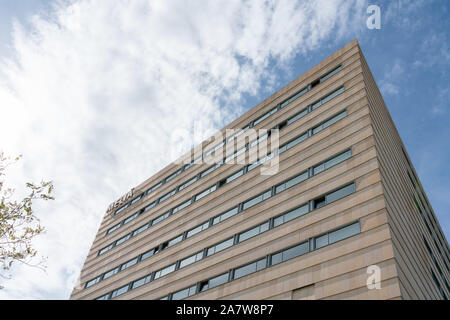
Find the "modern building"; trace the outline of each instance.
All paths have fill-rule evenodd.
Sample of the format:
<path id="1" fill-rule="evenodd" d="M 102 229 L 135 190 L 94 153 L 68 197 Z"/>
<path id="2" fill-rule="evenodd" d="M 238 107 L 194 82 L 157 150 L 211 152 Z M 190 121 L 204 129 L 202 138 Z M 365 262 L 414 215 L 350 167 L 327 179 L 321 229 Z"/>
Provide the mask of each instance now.
<path id="1" fill-rule="evenodd" d="M 171 164 L 112 204 L 105 215 L 81 272 L 80 285 L 74 289 L 70 299 L 388 299 L 446 299 L 450 296 L 449 255 L 448 244 L 384 102 L 357 41 L 354 40 L 222 129 L 224 140 L 210 139 L 181 158 L 193 160 L 186 164 Z M 243 148 L 235 147 L 236 154 L 229 154 L 226 148 L 248 132 L 260 134 L 259 129 L 276 129 L 256 137 L 250 134 Z M 231 164 L 220 162 L 207 164 L 200 160 L 212 155 L 231 160 L 244 157 L 246 163 Z M 243 128 L 230 137 L 225 130 L 231 128 Z M 259 146 L 264 143 L 268 146 L 265 155 Z M 264 168 L 276 168 L 271 174 L 264 173 Z M 249 161 L 253 154 L 259 161 Z"/>

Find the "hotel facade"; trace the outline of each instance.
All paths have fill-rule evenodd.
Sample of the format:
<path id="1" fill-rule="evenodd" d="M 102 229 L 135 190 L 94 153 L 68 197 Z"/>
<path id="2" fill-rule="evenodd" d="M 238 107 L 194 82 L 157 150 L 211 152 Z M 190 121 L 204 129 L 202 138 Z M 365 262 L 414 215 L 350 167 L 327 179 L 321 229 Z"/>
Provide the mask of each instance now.
<path id="1" fill-rule="evenodd" d="M 450 296 L 449 255 L 448 243 L 383 100 L 357 41 L 354 40 L 234 121 L 221 131 L 223 139 L 210 139 L 131 190 L 109 206 L 81 271 L 80 284 L 72 292 L 70 299 L 164 299 L 168 300 L 191 299 L 293 299 L 446 299 Z M 232 136 L 228 133 L 234 128 L 239 128 Z M 204 161 L 212 156 L 215 161 Z"/>

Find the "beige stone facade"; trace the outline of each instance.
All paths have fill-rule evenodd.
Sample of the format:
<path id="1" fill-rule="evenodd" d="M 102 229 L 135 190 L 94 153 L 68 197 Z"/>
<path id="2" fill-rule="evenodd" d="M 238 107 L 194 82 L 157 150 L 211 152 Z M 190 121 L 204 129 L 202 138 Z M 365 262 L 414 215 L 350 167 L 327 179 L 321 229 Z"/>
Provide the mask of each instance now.
<path id="1" fill-rule="evenodd" d="M 358 43 L 354 40 L 224 128 L 243 128 L 279 105 L 275 112 L 256 124 L 254 128 L 274 129 L 306 108 L 307 112 L 279 130 L 279 145 L 283 146 L 304 132 L 308 138 L 279 154 L 279 172 L 273 175 L 262 175 L 258 167 L 222 185 L 223 180 L 246 165 L 224 165 L 199 178 L 200 174 L 212 165 L 194 164 L 117 214 L 113 210 L 106 213 L 87 257 L 80 276 L 81 286 L 73 290 L 71 299 L 155 299 L 180 297 L 177 293 L 189 287 L 181 297 L 189 299 L 443 299 L 449 296 L 449 255 L 448 244 L 408 157 L 406 151 L 369 69 Z M 134 198 L 180 169 L 181 165 L 171 164 L 132 190 Z M 306 251 L 276 264 L 277 252 L 305 242 Z M 316 166 L 348 149 L 351 156 L 317 173 Z M 307 213 L 280 224 L 276 218 L 304 204 L 308 209 Z M 261 269 L 238 278 L 237 269 L 247 264 L 265 258 Z M 379 266 L 379 288 L 368 289 L 368 266 Z M 121 222 L 176 188 L 178 192 L 129 221 Z M 251 238 L 241 241 L 239 234 L 266 222 L 269 227 Z M 353 183 L 355 190 L 334 201 L 331 192 Z M 232 237 L 232 246 L 207 256 L 209 248 Z M 272 190 L 269 198 L 247 208 L 244 203 L 268 190 Z M 280 185 L 304 172 L 307 178 L 282 191 Z M 358 232 L 344 237 L 337 230 L 350 224 L 359 224 Z M 205 281 L 225 273 L 229 279 L 215 287 L 211 281 L 205 288 Z M 160 220 L 160 215 L 194 198 L 191 204 Z M 215 224 L 215 217 L 237 206 L 237 213 Z M 180 261 L 200 252 L 203 258 L 183 267 Z M 99 255 L 100 250 L 134 232 L 133 236 Z M 342 87 L 344 91 L 318 106 L 316 102 Z M 189 237 L 187 232 L 204 223 L 210 223 L 203 230 Z M 211 185 L 217 189 L 198 200 L 196 196 Z M 104 274 L 130 261 L 130 265 L 108 277 Z M 159 250 L 145 260 L 140 256 L 158 246 Z M 288 103 L 283 102 L 305 88 L 305 93 Z M 203 142 L 203 151 L 214 147 L 218 142 Z M 179 186 L 195 177 L 199 180 L 179 190 Z M 334 122 L 325 122 L 345 110 L 345 115 Z M 184 239 L 172 245 L 166 242 L 179 236 Z M 151 226 L 140 232 L 134 231 L 151 222 Z M 176 263 L 175 269 L 157 272 Z M 122 222 L 116 231 L 106 232 Z M 333 75 L 323 76 L 341 66 Z M 328 245 L 318 245 L 325 237 Z M 315 129 L 323 123 L 323 130 Z M 322 195 L 326 202 L 321 206 Z"/>

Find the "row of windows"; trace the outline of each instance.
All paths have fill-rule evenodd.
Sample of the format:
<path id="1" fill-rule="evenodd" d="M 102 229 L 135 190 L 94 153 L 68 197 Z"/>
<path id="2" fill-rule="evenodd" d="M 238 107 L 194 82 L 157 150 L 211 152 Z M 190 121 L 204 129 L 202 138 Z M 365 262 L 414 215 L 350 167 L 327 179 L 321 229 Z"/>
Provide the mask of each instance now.
<path id="1" fill-rule="evenodd" d="M 435 267 L 438 271 L 442 280 L 446 286 L 447 289 L 450 293 L 450 288 L 448 283 L 436 259 L 436 258 L 431 249 L 430 246 L 425 238 L 422 233 L 423 240 L 426 248 L 428 252 L 431 257 Z M 433 279 L 441 294 L 445 300 L 448 300 L 448 297 L 447 297 L 443 288 L 438 280 L 435 275 L 433 270 L 430 265 L 430 270 L 432 274 Z"/>
<path id="2" fill-rule="evenodd" d="M 320 207 L 317 203 L 322 203 L 327 204 L 337 200 L 351 193 L 355 192 L 355 184 L 353 183 L 334 191 L 330 192 L 322 197 L 319 197 L 295 209 L 263 223 L 223 241 L 205 249 L 202 251 L 180 261 L 180 267 L 184 266 L 221 251 L 235 244 L 248 239 L 272 228 L 280 225 Z M 314 174 L 310 167 L 308 170 L 276 186 L 271 188 L 260 195 L 244 202 L 220 215 L 207 221 L 169 241 L 164 243 L 132 260 L 141 261 L 148 257 L 198 233 L 248 208 L 244 205 L 251 202 L 254 205 L 295 185 L 300 183 L 308 178 L 308 173 Z M 351 157 L 351 150 L 346 150 L 330 159 L 339 158 L 341 162 L 335 162 L 335 164 L 342 162 Z M 101 275 L 87 282 L 85 288 L 89 287 L 105 279 L 104 275 Z M 128 262 L 113 269 L 118 271 L 124 270 Z M 254 198 L 259 200 L 253 203 Z M 306 177 L 299 180 L 298 177 Z M 289 187 L 279 188 L 281 186 L 287 186 Z M 322 198 L 328 200 L 322 202 Z M 260 196 L 265 194 L 265 198 Z M 346 157 L 341 156 L 346 154 Z"/>
<path id="3" fill-rule="evenodd" d="M 344 227 L 330 232 L 326 234 L 327 238 L 334 239 L 319 247 L 315 245 L 319 237 L 316 237 L 309 239 L 294 246 L 275 253 L 270 254 L 255 261 L 239 267 L 230 270 L 224 273 L 181 290 L 170 294 L 159 299 L 164 300 L 179 300 L 187 298 L 197 293 L 199 293 L 253 273 L 289 260 L 325 246 L 361 233 L 359 220 L 358 221 Z M 324 237 L 325 235 L 320 236 L 320 237 Z"/>
<path id="4" fill-rule="evenodd" d="M 197 163 L 203 158 L 204 159 L 212 153 L 221 148 L 227 143 L 246 131 L 248 129 L 256 125 L 287 105 L 297 99 L 301 96 L 307 92 L 312 89 L 314 82 L 315 84 L 318 80 L 320 84 L 327 79 L 331 77 L 342 69 L 342 65 L 340 65 L 334 69 L 310 84 L 295 94 L 284 101 L 268 112 L 258 118 L 254 120 L 238 132 L 232 136 L 207 151 L 201 156 L 190 163 L 185 165 L 155 185 L 146 190 L 146 191 L 123 206 L 114 211 L 114 215 L 118 214 L 124 210 L 128 207 L 140 200 L 157 189 L 165 183 L 171 180 L 192 166 L 192 164 Z"/>
<path id="5" fill-rule="evenodd" d="M 359 221 L 315 237 L 301 243 L 267 256 L 258 260 L 231 270 L 228 272 L 199 283 L 195 285 L 167 296 L 174 300 L 182 299 L 194 294 L 198 293 L 222 284 L 229 281 L 240 278 L 263 269 L 269 266 L 275 265 L 306 253 L 347 238 L 360 233 L 360 226 Z M 132 282 L 96 299 L 98 300 L 107 300 L 134 289 L 159 278 L 176 270 L 202 259 L 204 252 L 203 250 L 195 255 L 163 268 L 146 276 Z M 183 264 L 187 259 L 191 259 L 189 263 Z M 289 214 L 293 211 L 283 214 L 285 215 Z M 271 218 L 267 223 L 272 220 Z"/>
<path id="6" fill-rule="evenodd" d="M 158 223 L 191 204 L 201 198 L 228 183 L 232 181 L 238 177 L 251 171 L 266 161 L 274 156 L 274 154 L 270 154 L 245 167 L 234 173 L 228 177 L 223 179 L 216 184 L 198 194 L 191 199 L 168 211 L 162 215 L 155 218 L 148 223 L 135 230 L 118 240 L 99 250 L 98 255 L 101 255 L 141 232 Z M 324 129 L 346 116 L 347 112 L 344 108 L 344 110 L 303 133 L 299 136 L 291 140 L 279 147 L 278 152 L 280 154 L 292 148 L 314 134 L 316 128 L 320 127 Z M 132 219 L 141 214 L 139 211 L 126 219 Z M 142 212 L 149 210 L 150 204 L 144 208 Z"/>
<path id="7" fill-rule="evenodd" d="M 161 203 L 183 189 L 217 169 L 224 164 L 229 162 L 236 157 L 265 139 L 270 135 L 270 130 L 269 132 L 249 143 L 248 145 L 229 156 L 222 161 L 212 166 L 201 173 L 166 194 L 153 202 L 144 208 L 139 210 L 134 214 L 108 229 L 106 234 L 109 234 L 118 229 L 122 226 L 138 217 L 141 214 Z M 311 106 L 308 107 L 276 127 L 281 128 L 298 120 L 309 112 L 313 110 Z M 318 101 L 328 101 L 332 98 L 344 92 L 344 87 L 339 88 Z M 324 123 L 319 127 L 314 127 L 312 134 L 317 133 L 333 123 L 339 120 L 339 118 L 332 118 L 330 123 Z M 284 146 L 284 150 L 278 151 L 282 153 L 285 149 L 289 149 L 292 145 L 302 141 L 308 137 L 307 131 L 298 141 L 291 141 L 289 145 Z M 234 176 L 227 178 L 228 180 L 224 182 L 226 183 L 230 182 L 242 174 L 238 172 Z M 250 166 L 250 170 L 261 164 L 257 161 Z M 190 205 L 187 201 L 186 206 Z"/>

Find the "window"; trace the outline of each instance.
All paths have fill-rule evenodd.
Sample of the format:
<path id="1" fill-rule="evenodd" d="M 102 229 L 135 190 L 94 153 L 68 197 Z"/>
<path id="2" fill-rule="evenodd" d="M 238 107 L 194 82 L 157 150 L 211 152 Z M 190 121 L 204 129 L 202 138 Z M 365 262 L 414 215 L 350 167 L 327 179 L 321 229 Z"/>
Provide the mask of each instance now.
<path id="1" fill-rule="evenodd" d="M 129 217 L 124 220 L 123 224 L 127 224 L 129 222 L 133 220 L 138 216 L 140 212 L 139 211 L 135 213 Z"/>
<path id="2" fill-rule="evenodd" d="M 322 247 L 328 245 L 329 241 L 328 238 L 328 234 L 326 234 L 319 237 L 316 237 L 314 241 L 315 245 L 315 249 L 321 248 Z"/>
<path id="3" fill-rule="evenodd" d="M 116 297 L 127 292 L 129 287 L 129 285 L 125 285 L 127 286 L 124 286 L 118 289 L 114 290 L 111 294 L 111 299 Z"/>
<path id="4" fill-rule="evenodd" d="M 140 195 L 134 199 L 130 202 L 130 205 L 132 205 L 138 201 L 143 197 L 143 194 Z"/>
<path id="5" fill-rule="evenodd" d="M 283 102 L 280 107 L 282 108 L 289 104 L 290 103 L 294 101 L 304 94 L 308 91 L 308 87 L 305 87 L 305 88 L 301 90 L 297 93 Z"/>
<path id="6" fill-rule="evenodd" d="M 249 144 L 249 149 L 258 144 L 262 141 L 268 138 L 269 137 L 269 133 L 266 133 L 264 134 L 257 139 L 253 141 L 250 143 Z"/>
<path id="7" fill-rule="evenodd" d="M 272 265 L 278 264 L 279 263 L 296 257 L 306 253 L 309 252 L 309 242 L 307 241 L 305 242 L 277 253 L 272 255 Z"/>
<path id="8" fill-rule="evenodd" d="M 191 204 L 191 199 L 187 201 L 174 208 L 172 212 L 174 214 L 179 211 L 183 209 Z"/>
<path id="9" fill-rule="evenodd" d="M 254 119 L 253 126 L 257 126 L 256 125 L 264 120 L 277 111 L 277 107 L 274 108 L 262 116 L 255 120 Z"/>
<path id="10" fill-rule="evenodd" d="M 164 220 L 169 217 L 170 213 L 170 211 L 169 211 L 164 214 L 156 218 L 152 221 L 152 225 L 154 225 Z"/>
<path id="11" fill-rule="evenodd" d="M 110 293 L 107 294 L 100 297 L 96 298 L 96 300 L 107 300 L 111 299 L 108 297 L 110 297 Z"/>
<path id="12" fill-rule="evenodd" d="M 180 267 L 178 268 L 182 268 L 193 263 L 202 259 L 203 257 L 203 251 L 201 251 L 191 256 L 180 261 Z"/>
<path id="13" fill-rule="evenodd" d="M 188 231 L 187 234 L 186 238 L 190 237 L 208 228 L 209 226 L 209 222 L 206 222 L 201 225 L 194 228 Z"/>
<path id="14" fill-rule="evenodd" d="M 282 224 L 292 220 L 305 214 L 308 213 L 309 209 L 308 203 L 304 205 L 291 211 L 290 211 L 274 219 L 274 227 L 278 226 Z"/>
<path id="15" fill-rule="evenodd" d="M 224 184 L 228 183 L 243 175 L 244 171 L 243 169 L 242 169 L 230 176 L 225 179 Z"/>
<path id="16" fill-rule="evenodd" d="M 256 272 L 265 268 L 266 268 L 266 258 L 257 261 L 249 264 L 242 267 L 237 268 L 234 270 L 234 274 L 233 279 L 237 279 L 246 275 Z"/>
<path id="17" fill-rule="evenodd" d="M 248 130 L 250 126 L 248 125 L 246 126 L 239 131 L 231 135 L 227 140 L 227 142 L 228 142 L 232 140 Z"/>
<path id="18" fill-rule="evenodd" d="M 172 299 L 170 300 L 180 300 L 186 298 L 195 294 L 196 292 L 196 287 L 195 285 L 190 287 L 179 291 L 172 294 Z"/>
<path id="19" fill-rule="evenodd" d="M 128 268 L 134 265 L 138 262 L 138 257 L 135 258 L 123 264 L 122 265 L 120 269 L 121 270 L 127 269 Z"/>
<path id="20" fill-rule="evenodd" d="M 117 267 L 109 271 L 104 274 L 102 280 L 104 280 L 114 275 L 119 272 L 119 267 Z"/>
<path id="21" fill-rule="evenodd" d="M 315 134 L 330 126 L 341 119 L 345 117 L 347 113 L 345 109 L 344 111 L 337 115 L 333 117 L 328 120 L 317 126 L 312 129 L 312 133 Z"/>
<path id="22" fill-rule="evenodd" d="M 148 229 L 149 225 L 147 224 L 146 224 L 142 226 L 134 231 L 133 231 L 132 235 L 135 236 L 144 231 L 147 229 Z"/>
<path id="23" fill-rule="evenodd" d="M 212 186 L 200 193 L 195 196 L 195 201 L 197 201 L 206 196 L 210 193 L 216 190 L 216 185 L 214 185 Z"/>
<path id="24" fill-rule="evenodd" d="M 98 255 L 101 255 L 108 251 L 114 247 L 114 243 L 113 243 L 108 246 L 100 250 L 99 251 Z"/>
<path id="25" fill-rule="evenodd" d="M 264 193 L 257 196 L 252 199 L 245 202 L 244 201 L 243 208 L 244 210 L 253 206 L 264 200 L 265 200 L 271 196 L 271 190 L 269 190 Z"/>
<path id="26" fill-rule="evenodd" d="M 305 140 L 308 136 L 308 135 L 309 134 L 305 133 L 300 136 L 289 142 L 285 145 L 285 149 L 287 150 L 291 148 Z"/>
<path id="27" fill-rule="evenodd" d="M 166 200 L 172 196 L 176 193 L 176 189 L 175 189 L 171 191 L 165 195 L 160 198 L 158 203 L 160 203 Z"/>
<path id="28" fill-rule="evenodd" d="M 161 182 L 152 187 L 148 189 L 145 193 L 147 195 L 152 192 L 159 188 L 163 183 Z"/>
<path id="29" fill-rule="evenodd" d="M 238 213 L 238 207 L 235 207 L 222 214 L 218 216 L 213 219 L 213 225 L 214 225 L 227 219 L 230 217 L 231 217 Z"/>
<path id="30" fill-rule="evenodd" d="M 234 240 L 233 237 L 222 242 L 207 249 L 207 256 L 209 256 L 215 253 L 217 253 L 233 245 Z"/>
<path id="31" fill-rule="evenodd" d="M 228 276 L 229 276 L 228 272 L 210 279 L 201 283 L 200 282 L 200 287 L 199 291 L 201 292 L 206 290 L 217 286 L 227 282 L 228 280 Z"/>
<path id="32" fill-rule="evenodd" d="M 150 282 L 151 278 L 151 275 L 149 275 L 147 276 L 137 280 L 132 283 L 131 289 L 135 289 L 145 284 Z"/>
<path id="33" fill-rule="evenodd" d="M 169 176 L 165 178 L 165 182 L 168 182 L 169 181 L 181 173 L 183 169 L 179 169 L 179 170 L 175 172 Z"/>
<path id="34" fill-rule="evenodd" d="M 85 288 L 87 288 L 98 283 L 99 281 L 100 283 L 101 277 L 102 276 L 98 276 L 97 278 L 91 280 L 86 283 Z"/>
<path id="35" fill-rule="evenodd" d="M 118 223 L 118 224 L 114 226 L 109 229 L 108 228 L 107 234 L 111 233 L 121 227 L 121 223 Z"/>
<path id="36" fill-rule="evenodd" d="M 204 158 L 205 158 L 211 154 L 212 153 L 216 151 L 224 146 L 225 142 L 223 142 L 210 149 L 204 153 Z"/>
<path id="37" fill-rule="evenodd" d="M 193 183 L 197 180 L 197 177 L 195 177 L 191 179 L 186 182 L 180 186 L 179 187 L 179 191 L 180 191 L 187 187 Z"/>
<path id="38" fill-rule="evenodd" d="M 155 276 L 154 278 L 155 280 L 170 273 L 175 271 L 175 268 L 176 264 L 173 264 L 169 266 L 159 270 L 155 272 Z"/>
<path id="39" fill-rule="evenodd" d="M 116 241 L 115 247 L 116 246 L 117 246 L 126 241 L 130 238 L 131 238 L 131 234 L 127 234 L 127 235 Z"/>
<path id="40" fill-rule="evenodd" d="M 308 172 L 306 171 L 299 175 L 279 185 L 275 188 L 275 193 L 278 193 L 283 191 L 307 179 L 308 177 Z"/>
<path id="41" fill-rule="evenodd" d="M 116 215 L 123 211 L 124 210 L 128 207 L 128 202 L 127 204 L 120 208 L 115 211 L 114 215 Z"/>
<path id="42" fill-rule="evenodd" d="M 152 256 L 155 252 L 155 250 L 153 249 L 150 250 L 142 254 L 141 259 L 141 261 L 146 259 Z"/>
<path id="43" fill-rule="evenodd" d="M 182 241 L 183 235 L 181 235 L 168 241 L 168 247 L 175 245 L 177 243 Z"/>
<path id="44" fill-rule="evenodd" d="M 313 201 L 313 208 L 316 209 L 317 209 L 325 205 L 326 204 L 325 199 L 325 197 L 321 197 L 319 198 L 318 198 L 314 200 Z"/>
<path id="45" fill-rule="evenodd" d="M 338 200 L 354 192 L 356 187 L 354 183 L 351 184 L 326 195 L 326 203 L 330 203 L 334 201 Z"/>
<path id="46" fill-rule="evenodd" d="M 203 177 L 210 173 L 216 169 L 220 166 L 220 163 L 216 164 L 207 169 L 200 174 L 200 177 Z"/>
<path id="47" fill-rule="evenodd" d="M 323 82 L 331 77 L 335 74 L 339 72 L 342 68 L 342 66 L 339 66 L 327 74 L 320 78 L 320 82 Z"/>
<path id="48" fill-rule="evenodd" d="M 360 226 L 359 222 L 358 222 L 347 226 L 335 231 L 329 233 L 329 243 L 331 244 L 340 240 L 342 240 L 349 237 L 354 235 L 360 233 Z"/>
<path id="49" fill-rule="evenodd" d="M 351 157 L 351 149 L 350 149 L 328 160 L 324 163 L 325 169 L 327 169 L 346 160 Z"/>
<path id="50" fill-rule="evenodd" d="M 262 224 L 251 229 L 241 233 L 238 237 L 239 240 L 237 241 L 241 242 L 244 241 L 261 233 L 268 230 L 269 228 L 269 222 L 266 222 Z"/>
<path id="51" fill-rule="evenodd" d="M 156 201 L 155 201 L 151 203 L 144 208 L 144 212 L 148 211 L 149 210 L 155 206 L 156 205 Z"/>
<path id="52" fill-rule="evenodd" d="M 289 125 L 305 116 L 308 112 L 308 110 L 307 108 L 303 109 L 303 110 L 287 120 L 286 125 Z"/>

